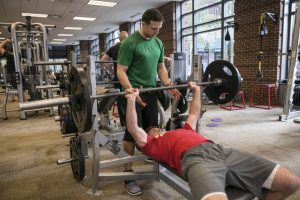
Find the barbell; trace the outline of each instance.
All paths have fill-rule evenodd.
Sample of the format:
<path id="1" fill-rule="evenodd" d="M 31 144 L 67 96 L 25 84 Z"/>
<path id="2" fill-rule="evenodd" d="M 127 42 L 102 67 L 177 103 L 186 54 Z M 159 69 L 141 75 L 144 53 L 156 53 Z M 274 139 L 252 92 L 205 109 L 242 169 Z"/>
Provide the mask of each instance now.
<path id="1" fill-rule="evenodd" d="M 91 129 L 93 122 L 93 117 L 92 113 L 93 101 L 97 99 L 126 95 L 127 91 L 119 92 L 106 93 L 92 96 L 91 93 L 92 89 L 89 77 L 83 67 L 72 67 L 68 76 L 69 86 L 69 93 L 68 97 L 57 98 L 53 99 L 42 100 L 20 103 L 20 110 L 28 110 L 56 106 L 65 104 L 69 104 L 71 109 L 73 119 L 79 132 L 83 133 L 88 131 Z M 228 61 L 220 60 L 216 60 L 208 65 L 203 76 L 203 82 L 197 84 L 200 86 L 205 86 L 204 92 L 210 100 L 217 104 L 224 104 L 229 102 L 235 98 L 239 91 L 241 86 L 241 77 L 239 72 L 235 66 Z M 144 88 L 139 90 L 140 93 L 151 92 L 166 90 L 185 88 L 189 88 L 189 84 L 182 84 L 180 85 L 176 85 L 153 88 Z"/>

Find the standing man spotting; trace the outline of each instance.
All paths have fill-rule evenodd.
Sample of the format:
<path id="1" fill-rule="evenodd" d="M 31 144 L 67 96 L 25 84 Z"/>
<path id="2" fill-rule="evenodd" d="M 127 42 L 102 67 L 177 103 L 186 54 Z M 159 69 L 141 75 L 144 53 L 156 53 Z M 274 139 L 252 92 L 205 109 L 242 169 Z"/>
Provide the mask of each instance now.
<path id="1" fill-rule="evenodd" d="M 101 57 L 101 61 L 108 61 L 112 59 L 113 61 L 117 61 L 118 57 L 119 48 L 122 42 L 128 37 L 128 33 L 125 31 L 121 31 L 119 35 L 119 40 L 121 41 L 117 43 L 113 46 Z M 124 105 L 125 105 L 123 97 L 118 97 L 117 100 L 117 105 L 119 117 L 121 126 L 125 126 L 126 122 L 125 121 L 125 116 Z M 117 75 L 117 63 L 114 63 L 114 81 L 119 81 Z M 114 83 L 114 88 L 122 90 L 122 87 L 120 83 Z"/>
<path id="2" fill-rule="evenodd" d="M 164 21 L 164 18 L 158 9 L 153 8 L 145 11 L 142 17 L 142 24 L 140 29 L 132 34 L 124 41 L 120 47 L 117 68 L 117 75 L 121 84 L 125 90 L 129 90 L 133 88 L 152 88 L 156 87 L 156 83 L 157 73 L 164 86 L 170 85 L 168 73 L 164 64 L 164 47 L 160 39 L 156 37 L 160 30 Z M 142 93 L 138 98 L 138 103 L 136 109 L 139 126 L 145 129 L 150 126 L 157 126 L 158 122 L 158 117 L 157 96 L 155 92 Z M 123 144 L 124 150 L 130 155 L 134 155 L 135 145 L 135 141 L 126 128 Z M 141 188 L 137 185 L 135 181 L 131 180 L 132 181 L 124 181 L 125 188 L 130 195 L 137 195 L 142 192 Z M 174 89 L 168 91 L 171 96 L 179 97 L 180 93 L 178 90 Z M 125 171 L 132 171 L 132 163 L 125 164 Z"/>

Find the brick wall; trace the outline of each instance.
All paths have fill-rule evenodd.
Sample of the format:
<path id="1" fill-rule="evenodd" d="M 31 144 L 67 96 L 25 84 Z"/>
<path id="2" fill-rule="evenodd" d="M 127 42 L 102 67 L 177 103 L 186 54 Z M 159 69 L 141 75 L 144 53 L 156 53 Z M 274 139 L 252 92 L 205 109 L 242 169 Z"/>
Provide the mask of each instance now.
<path id="1" fill-rule="evenodd" d="M 86 61 L 86 59 L 90 52 L 90 47 L 89 49 L 90 43 L 88 40 L 82 40 L 79 42 L 80 48 L 80 55 L 79 60 L 82 61 Z"/>
<path id="2" fill-rule="evenodd" d="M 165 22 L 164 22 L 162 27 L 158 36 L 162 41 L 164 45 L 165 51 L 165 55 L 168 56 L 172 53 L 176 52 L 176 14 L 176 8 L 175 10 L 176 2 L 170 2 L 158 8 L 163 15 L 164 17 Z"/>
<path id="3" fill-rule="evenodd" d="M 99 49 L 100 55 L 101 53 L 106 51 L 106 40 L 105 33 L 100 33 L 99 36 Z"/>
<path id="4" fill-rule="evenodd" d="M 260 38 L 259 33 L 260 17 L 261 13 L 268 12 L 276 13 L 279 17 L 280 11 L 280 0 L 262 0 L 258 1 L 250 0 L 235 0 L 235 20 L 238 24 L 238 29 L 235 33 L 234 54 L 234 64 L 239 70 L 244 80 L 243 85 L 243 89 L 246 97 L 250 97 L 251 87 L 252 83 L 255 79 L 258 68 L 257 54 L 258 54 L 260 46 Z M 268 19 L 265 20 L 269 31 L 269 34 L 263 38 L 263 47 L 262 72 L 264 76 L 263 81 L 275 83 L 278 79 L 279 75 L 279 68 L 277 59 L 278 59 L 277 55 L 279 47 L 279 22 L 275 25 Z"/>

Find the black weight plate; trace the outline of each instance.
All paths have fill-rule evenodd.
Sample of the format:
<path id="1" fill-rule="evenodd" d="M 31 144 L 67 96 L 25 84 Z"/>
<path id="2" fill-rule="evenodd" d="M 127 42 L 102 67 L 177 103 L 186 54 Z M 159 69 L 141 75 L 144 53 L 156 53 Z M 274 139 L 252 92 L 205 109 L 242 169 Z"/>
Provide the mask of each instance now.
<path id="1" fill-rule="evenodd" d="M 235 66 L 229 62 L 224 60 L 218 60 L 214 61 L 208 65 L 203 76 L 203 82 L 207 82 L 212 81 L 215 79 L 221 79 L 223 83 L 219 86 L 215 86 L 211 84 L 206 86 L 205 90 L 204 90 L 208 98 L 212 101 L 217 104 L 224 104 L 229 102 L 234 99 L 240 90 L 241 86 L 241 76 L 239 72 Z"/>
<path id="2" fill-rule="evenodd" d="M 294 90 L 293 97 L 293 104 L 297 106 L 300 106 L 300 87 L 296 86 Z"/>
<path id="3" fill-rule="evenodd" d="M 68 81 L 66 76 L 63 71 L 59 74 L 60 79 L 59 80 L 59 86 L 63 93 L 62 95 L 64 96 L 68 94 Z"/>
<path id="4" fill-rule="evenodd" d="M 81 182 L 83 179 L 85 175 L 85 161 L 84 156 L 82 151 L 81 142 L 80 138 L 78 136 L 70 138 L 70 156 L 72 160 L 71 163 L 71 167 L 74 178 L 79 182 Z"/>
<path id="5" fill-rule="evenodd" d="M 91 92 L 91 87 L 89 79 L 85 71 L 82 67 L 72 67 L 70 71 L 68 79 L 69 83 L 69 90 L 70 94 L 69 96 L 70 106 L 72 114 L 73 119 L 79 132 L 84 133 L 82 132 L 86 132 L 90 130 L 92 125 L 92 104 L 90 96 Z"/>
<path id="6" fill-rule="evenodd" d="M 181 114 L 185 113 L 188 109 L 188 102 L 187 98 L 183 93 L 182 96 L 181 95 L 177 105 L 177 111 L 180 115 Z"/>
<path id="7" fill-rule="evenodd" d="M 166 111 L 169 107 L 171 100 L 171 99 L 167 91 L 165 90 L 159 90 L 161 91 L 157 91 L 157 97 L 161 104 L 164 110 Z M 157 87 L 161 87 L 162 86 L 161 84 L 157 84 Z"/>

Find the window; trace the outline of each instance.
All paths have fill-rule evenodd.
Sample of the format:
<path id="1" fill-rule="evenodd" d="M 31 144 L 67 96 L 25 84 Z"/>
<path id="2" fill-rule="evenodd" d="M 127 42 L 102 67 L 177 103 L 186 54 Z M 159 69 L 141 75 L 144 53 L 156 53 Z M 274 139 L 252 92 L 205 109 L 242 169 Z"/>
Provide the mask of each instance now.
<path id="1" fill-rule="evenodd" d="M 217 3 L 221 3 L 221 0 L 199 0 L 201 1 L 197 0 L 196 0 L 194 4 L 195 6 L 195 10 L 203 8 Z"/>
<path id="2" fill-rule="evenodd" d="M 140 29 L 141 25 L 141 20 L 137 20 L 139 21 L 136 21 L 132 23 L 131 24 L 131 33 L 133 33 L 138 30 Z"/>
<path id="3" fill-rule="evenodd" d="M 114 31 L 113 31 L 107 34 L 106 37 L 107 51 L 110 47 L 114 46 L 118 41 L 119 43 L 119 31 L 120 33 L 119 29 Z"/>
<path id="4" fill-rule="evenodd" d="M 214 31 L 205 32 L 198 34 L 196 34 L 195 39 L 195 44 L 196 54 L 202 56 L 203 68 L 204 72 L 209 63 L 215 60 L 222 59 L 221 42 L 221 30 L 216 30 Z"/>
<path id="5" fill-rule="evenodd" d="M 207 8 L 207 9 L 197 11 L 194 13 L 195 19 L 195 25 L 202 24 L 207 22 L 214 21 L 220 19 L 221 19 L 222 10 L 222 6 L 220 5 L 215 5 L 217 6 Z"/>
<path id="6" fill-rule="evenodd" d="M 80 61 L 80 45 L 78 44 L 79 45 L 75 45 L 74 50 L 74 51 L 76 55 L 76 60 L 77 62 Z"/>
<path id="7" fill-rule="evenodd" d="M 92 55 L 96 56 L 96 59 L 100 58 L 99 57 L 99 53 L 100 55 L 99 50 L 99 38 L 95 38 L 97 39 L 92 40 L 90 44 L 90 51 Z"/>
<path id="8" fill-rule="evenodd" d="M 181 45 L 177 45 L 182 49 L 177 49 L 177 51 L 189 54 L 187 57 L 191 59 L 193 54 L 202 56 L 204 70 L 208 64 L 213 61 L 219 59 L 225 59 L 231 62 L 233 61 L 233 55 L 234 27 L 229 27 L 228 29 L 231 40 L 229 41 L 225 41 L 225 36 L 227 32 L 227 22 L 234 22 L 234 0 L 186 0 L 181 2 L 178 10 L 180 13 L 180 24 L 177 24 L 181 26 L 176 28 L 180 30 L 178 37 L 181 41 Z"/>
<path id="9" fill-rule="evenodd" d="M 181 6 L 182 12 L 182 14 L 185 14 L 189 12 L 192 12 L 192 0 L 186 0 L 188 1 L 184 1 Z"/>

